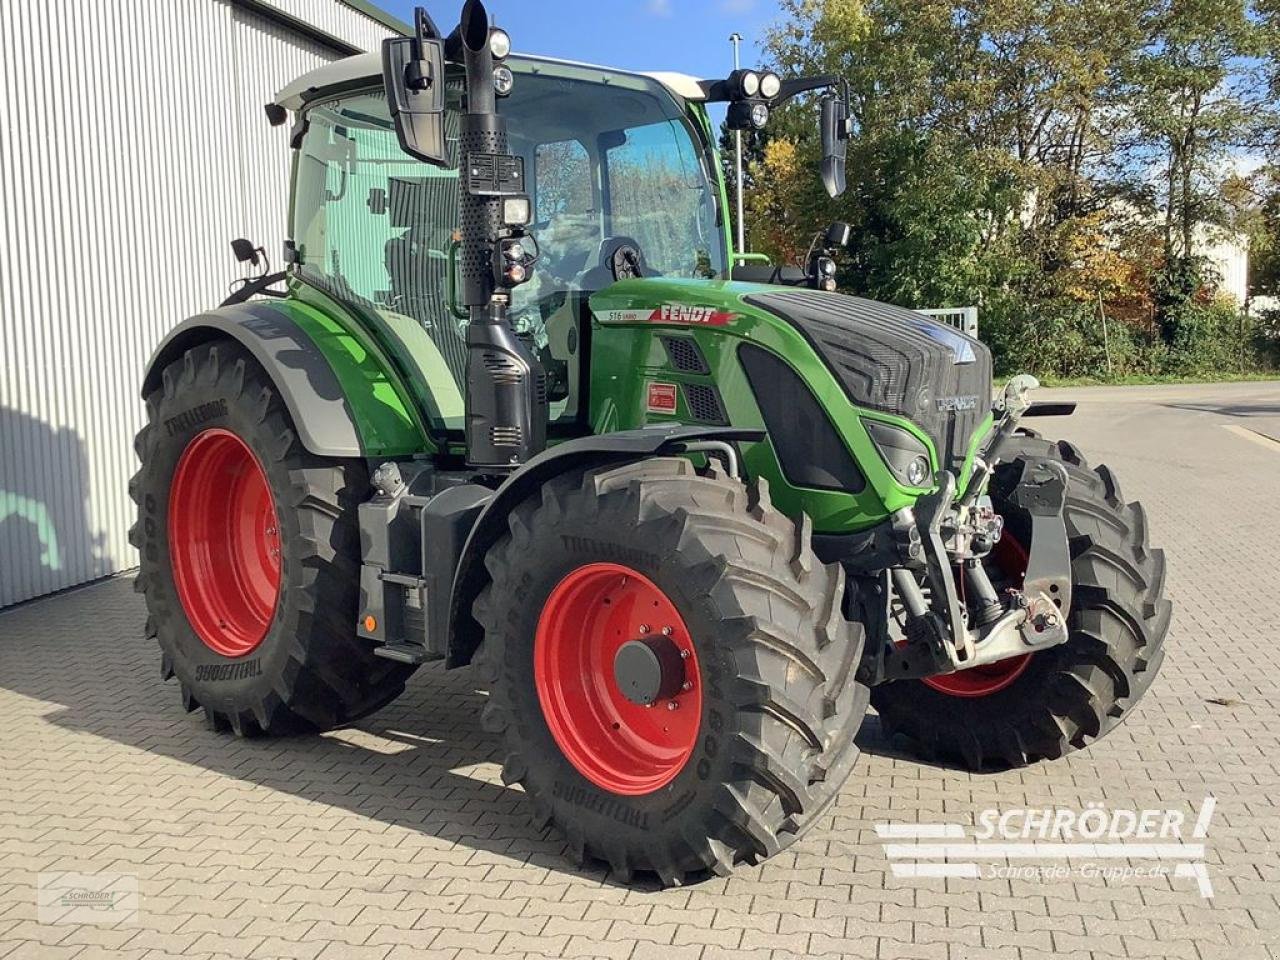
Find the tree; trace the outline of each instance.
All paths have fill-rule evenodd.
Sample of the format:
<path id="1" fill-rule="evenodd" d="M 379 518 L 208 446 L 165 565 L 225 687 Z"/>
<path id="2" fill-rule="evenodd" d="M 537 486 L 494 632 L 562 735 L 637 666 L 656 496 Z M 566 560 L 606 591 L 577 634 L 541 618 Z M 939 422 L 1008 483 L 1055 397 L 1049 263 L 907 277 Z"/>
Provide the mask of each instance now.
<path id="1" fill-rule="evenodd" d="M 1249 177 L 1235 177 L 1226 184 L 1224 191 L 1232 212 L 1234 226 L 1248 237 L 1250 253 L 1249 272 L 1249 287 L 1251 296 L 1280 297 L 1280 167 L 1268 167 Z"/>
<path id="2" fill-rule="evenodd" d="M 855 127 L 848 147 L 848 193 L 833 203 L 824 196 L 816 175 L 819 151 L 814 100 L 806 97 L 772 116 L 768 136 L 787 147 L 762 149 L 750 166 L 752 242 L 781 260 L 803 254 L 815 230 L 837 217 L 851 223 L 854 239 L 841 262 L 841 288 L 910 307 L 978 304 L 998 364 L 1047 362 L 1072 371 L 1103 347 L 1101 317 L 1120 321 L 1119 339 L 1161 364 L 1191 316 L 1179 304 L 1205 305 L 1212 294 L 1193 249 L 1207 224 L 1228 222 L 1222 178 L 1235 159 L 1276 149 L 1275 94 L 1266 85 L 1279 83 L 1280 0 L 782 0 L 783 20 L 766 40 L 771 59 L 785 75 L 828 73 L 847 78 Z"/>
<path id="3" fill-rule="evenodd" d="M 731 236 L 737 237 L 736 187 L 737 181 L 736 158 L 736 139 L 726 122 L 721 128 L 719 143 L 720 160 L 730 208 L 728 212 Z M 764 160 L 766 147 L 771 137 L 771 131 L 767 128 L 756 131 L 742 131 L 744 200 L 756 190 L 759 184 L 753 174 L 753 170 L 759 170 Z"/>
<path id="4" fill-rule="evenodd" d="M 1155 0 L 1141 18 L 1147 42 L 1132 74 L 1132 116 L 1140 137 L 1139 163 L 1151 153 L 1161 169 L 1160 201 L 1164 212 L 1164 252 L 1173 295 L 1185 297 L 1195 293 L 1197 226 L 1223 222 L 1220 172 L 1232 151 L 1259 147 L 1269 112 L 1269 95 L 1261 70 L 1265 34 L 1242 0 Z"/>

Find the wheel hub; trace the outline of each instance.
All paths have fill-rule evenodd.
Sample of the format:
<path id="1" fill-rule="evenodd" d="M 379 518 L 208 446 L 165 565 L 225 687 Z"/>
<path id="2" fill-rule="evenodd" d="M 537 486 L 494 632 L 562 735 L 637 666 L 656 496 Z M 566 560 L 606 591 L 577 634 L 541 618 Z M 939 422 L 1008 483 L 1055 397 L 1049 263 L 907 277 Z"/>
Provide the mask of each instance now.
<path id="1" fill-rule="evenodd" d="M 672 698 L 680 693 L 685 679 L 684 664 L 679 647 L 667 635 L 660 635 L 630 640 L 619 647 L 614 659 L 614 678 L 619 691 L 632 703 L 648 707 L 659 700 Z"/>

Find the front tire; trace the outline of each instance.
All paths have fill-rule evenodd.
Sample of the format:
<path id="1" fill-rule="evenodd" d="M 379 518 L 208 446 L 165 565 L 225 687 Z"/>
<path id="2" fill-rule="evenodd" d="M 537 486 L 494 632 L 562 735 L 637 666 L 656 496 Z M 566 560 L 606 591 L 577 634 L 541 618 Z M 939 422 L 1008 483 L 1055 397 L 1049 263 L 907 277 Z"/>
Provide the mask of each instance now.
<path id="1" fill-rule="evenodd" d="M 504 782 L 523 784 L 541 825 L 552 822 L 566 834 L 576 860 L 604 859 L 618 879 L 651 870 L 667 885 L 770 856 L 791 843 L 835 796 L 858 754 L 853 739 L 866 711 L 868 690 L 854 679 L 864 632 L 840 613 L 845 579 L 839 566 L 825 566 L 813 556 L 807 523 L 795 524 L 770 507 L 763 485 L 753 496 L 738 479 L 698 474 L 687 459 L 656 459 L 554 479 L 510 514 L 509 531 L 485 559 L 491 579 L 474 606 L 486 636 L 477 662 L 491 689 L 483 723 L 505 737 Z M 627 698 L 619 648 L 629 641 L 645 664 L 644 641 L 672 666 L 671 683 L 652 708 Z"/>
<path id="2" fill-rule="evenodd" d="M 129 536 L 142 555 L 135 588 L 144 595 L 148 611 L 147 632 L 161 647 L 161 679 L 177 678 L 186 710 L 203 709 L 209 726 L 243 735 L 323 730 L 344 724 L 376 710 L 398 696 L 413 668 L 373 656 L 373 644 L 356 636 L 359 557 L 357 504 L 369 494 L 366 467 L 359 461 L 318 458 L 302 449 L 278 391 L 252 356 L 234 341 L 221 340 L 196 346 L 163 370 L 161 385 L 147 396 L 148 422 L 134 442 L 142 466 L 129 485 L 139 516 Z"/>
<path id="3" fill-rule="evenodd" d="M 1091 470 L 1073 445 L 1023 434 L 1009 440 L 1006 463 L 997 468 L 992 497 L 997 512 L 1005 514 L 999 494 L 1002 481 L 1015 477 L 1018 457 L 1047 457 L 1063 464 L 1069 477 L 1064 513 L 1071 556 L 1072 596 L 1067 643 L 1010 661 L 930 680 L 895 681 L 873 688 L 871 700 L 889 734 L 901 734 L 914 752 L 924 757 L 954 760 L 971 769 L 1023 766 L 1038 760 L 1058 758 L 1100 739 L 1126 718 L 1149 688 L 1163 660 L 1163 644 L 1171 616 L 1171 604 L 1164 598 L 1165 562 L 1163 551 L 1148 546 L 1146 514 L 1140 504 L 1124 502 L 1113 473 L 1104 465 Z M 1007 517 L 1007 535 L 1025 543 L 1028 533 Z"/>

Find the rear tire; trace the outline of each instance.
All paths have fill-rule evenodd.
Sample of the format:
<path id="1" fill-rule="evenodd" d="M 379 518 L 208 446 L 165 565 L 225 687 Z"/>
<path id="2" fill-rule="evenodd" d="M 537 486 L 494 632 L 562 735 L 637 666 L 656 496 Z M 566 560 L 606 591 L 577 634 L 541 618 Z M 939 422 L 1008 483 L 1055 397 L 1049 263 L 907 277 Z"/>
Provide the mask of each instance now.
<path id="1" fill-rule="evenodd" d="M 845 583 L 841 568 L 821 564 L 812 553 L 808 523 L 795 524 L 770 506 L 763 484 L 753 495 L 738 479 L 698 474 L 687 459 L 658 459 L 556 478 L 509 515 L 509 532 L 485 558 L 491 579 L 474 606 L 486 634 L 477 662 L 491 689 L 484 715 L 485 728 L 505 736 L 504 782 L 520 782 L 532 800 L 539 825 L 553 823 L 566 834 L 576 860 L 604 859 L 617 879 L 650 870 L 667 886 L 710 871 L 726 875 L 736 862 L 767 858 L 792 842 L 833 799 L 858 756 L 854 738 L 866 711 L 868 690 L 853 678 L 864 646 L 862 626 L 845 620 L 840 610 Z M 697 689 L 675 697 L 679 709 L 698 709 L 693 729 L 671 736 L 690 751 L 685 759 L 641 781 L 625 763 L 604 770 L 562 748 L 564 717 L 551 708 L 538 660 L 551 634 L 542 622 L 560 594 L 597 572 L 625 568 L 647 584 L 644 609 L 664 609 L 651 631 L 678 619 L 674 637 L 692 650 Z M 610 719 L 645 711 L 608 702 L 621 688 L 611 672 L 597 679 L 611 690 L 582 712 L 581 730 L 608 741 Z M 606 642 L 614 624 L 607 630 L 583 630 L 588 643 Z M 556 621 L 561 639 L 574 635 L 573 616 Z M 620 771 L 621 786 L 605 789 L 611 770 Z M 611 602 L 596 592 L 594 604 Z"/>
<path id="2" fill-rule="evenodd" d="M 398 696 L 414 668 L 373 656 L 373 644 L 356 636 L 359 558 L 357 504 L 369 494 L 366 468 L 361 461 L 318 458 L 302 449 L 278 391 L 252 356 L 234 341 L 221 340 L 196 346 L 162 371 L 162 385 L 146 397 L 149 420 L 134 443 L 142 465 L 129 487 L 140 513 L 129 538 L 142 554 L 135 589 L 144 595 L 148 609 L 147 632 L 161 647 L 161 679 L 177 677 L 186 710 L 204 709 L 209 726 L 243 735 L 321 730 L 345 724 L 380 708 Z M 235 633 L 234 605 L 203 599 L 208 583 L 229 564 L 226 545 L 244 536 L 230 515 L 219 529 L 216 512 L 201 517 L 201 502 L 255 467 L 261 487 L 270 497 L 263 516 L 275 515 L 269 552 L 276 555 L 276 590 L 254 589 L 262 617 L 244 620 L 251 631 Z M 208 445 L 211 436 L 229 442 L 244 452 L 236 466 L 214 465 L 215 475 L 192 495 L 189 481 L 180 481 L 179 509 L 171 513 L 170 500 L 184 455 Z M 170 539 L 189 529 L 215 544 L 200 564 L 189 561 L 202 550 Z M 253 565 L 224 580 L 232 591 L 237 580 L 262 579 L 263 570 Z M 216 634 L 223 620 L 226 638 Z"/>
<path id="3" fill-rule="evenodd" d="M 1126 717 L 1149 688 L 1161 665 L 1172 605 L 1164 598 L 1165 562 L 1163 551 L 1148 547 L 1146 514 L 1139 503 L 1125 503 L 1113 474 L 1105 465 L 1092 470 L 1073 445 L 1023 434 L 1009 441 L 1008 462 L 997 468 L 992 497 L 997 511 L 1004 514 L 997 492 L 1001 479 L 1012 476 L 1019 456 L 1051 458 L 1065 465 L 1069 479 L 1064 513 L 1072 562 L 1073 591 L 1067 643 L 1031 655 L 1016 679 L 983 696 L 949 694 L 920 681 L 895 681 L 872 689 L 871 700 L 889 733 L 902 734 L 917 755 L 954 760 L 969 768 L 1019 767 L 1041 759 L 1054 759 L 1084 747 L 1106 735 Z M 1014 537 L 1027 536 L 1011 522 L 1009 530 Z"/>

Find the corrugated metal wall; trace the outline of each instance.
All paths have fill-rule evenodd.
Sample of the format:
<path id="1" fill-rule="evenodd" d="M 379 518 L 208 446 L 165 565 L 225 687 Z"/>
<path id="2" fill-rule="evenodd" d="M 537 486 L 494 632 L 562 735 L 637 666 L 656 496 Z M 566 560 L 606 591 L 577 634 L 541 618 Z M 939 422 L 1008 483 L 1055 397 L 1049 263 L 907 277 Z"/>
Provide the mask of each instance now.
<path id="1" fill-rule="evenodd" d="M 261 106 L 293 77 L 341 54 L 229 0 L 91 0 L 69 5 L 8 0 L 0 4 L 0 458 L 0 607 L 137 565 L 126 535 L 134 516 L 126 484 L 136 465 L 131 441 L 144 419 L 137 391 L 144 363 L 165 332 L 183 318 L 218 303 L 238 270 L 227 243 L 240 235 L 259 241 L 278 264 L 285 227 L 289 162 L 288 131 L 268 126 Z M 335 0 L 272 0 L 270 5 L 354 46 L 372 49 L 389 30 Z"/>

